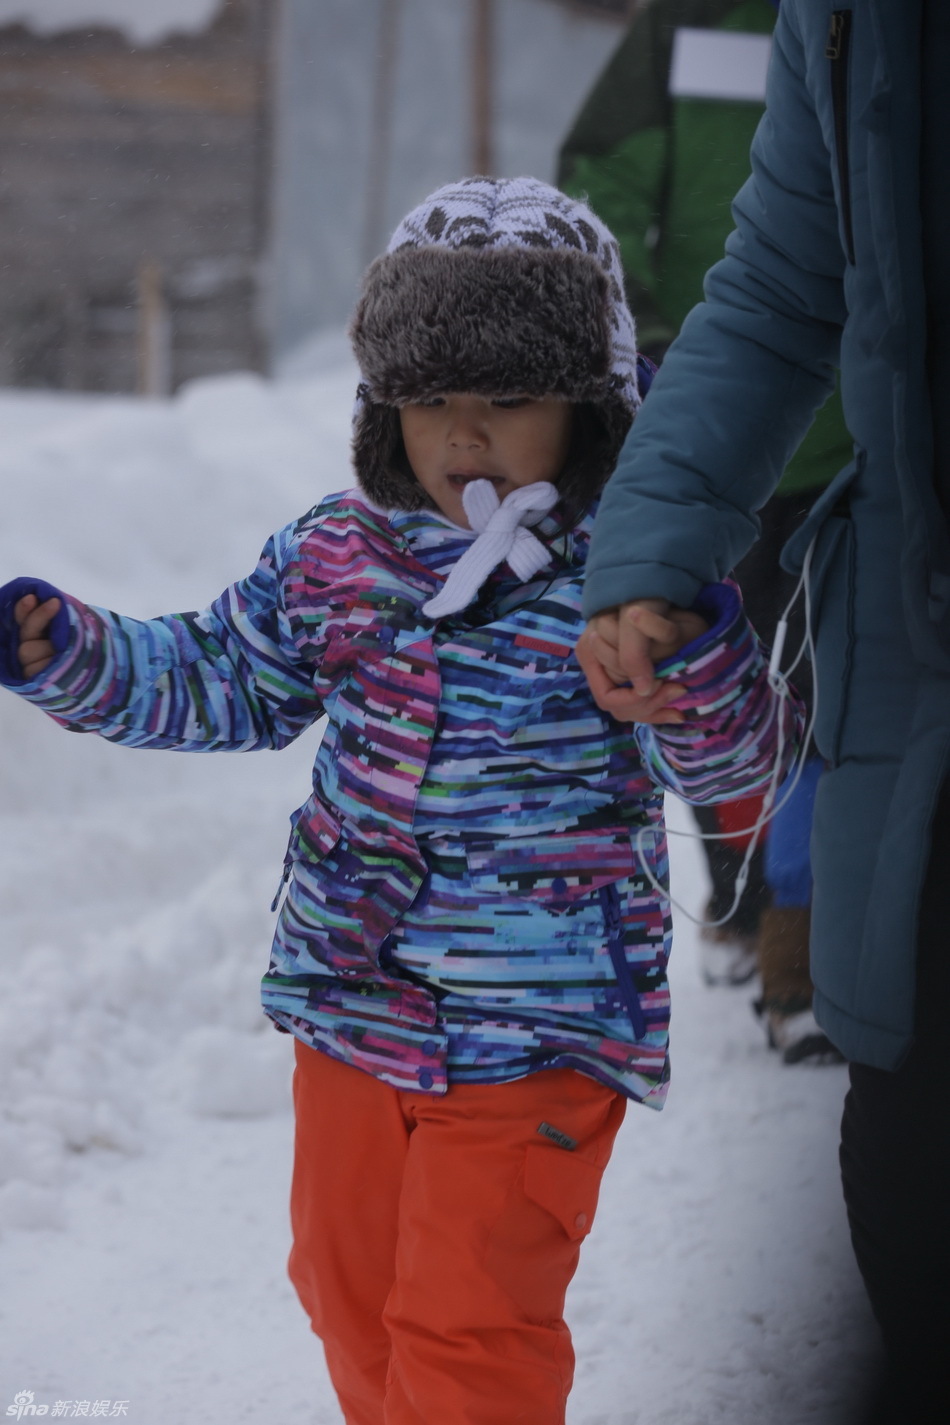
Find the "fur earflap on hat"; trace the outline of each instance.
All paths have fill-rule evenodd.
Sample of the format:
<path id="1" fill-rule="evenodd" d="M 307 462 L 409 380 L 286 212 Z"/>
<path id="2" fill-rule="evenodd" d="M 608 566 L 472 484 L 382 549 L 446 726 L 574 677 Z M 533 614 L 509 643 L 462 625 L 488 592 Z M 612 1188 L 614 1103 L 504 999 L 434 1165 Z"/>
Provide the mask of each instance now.
<path id="1" fill-rule="evenodd" d="M 403 445 L 397 408 L 441 393 L 463 392 L 489 396 L 554 396 L 576 403 L 574 430 L 566 465 L 558 481 L 561 503 L 574 515 L 588 505 L 609 477 L 638 405 L 635 327 L 624 299 L 619 249 L 612 235 L 586 206 L 535 180 L 471 178 L 439 189 L 401 222 L 384 255 L 369 267 L 350 331 L 362 375 L 354 418 L 353 458 L 359 482 L 372 501 L 383 508 L 415 509 L 433 504 L 410 470 Z"/>

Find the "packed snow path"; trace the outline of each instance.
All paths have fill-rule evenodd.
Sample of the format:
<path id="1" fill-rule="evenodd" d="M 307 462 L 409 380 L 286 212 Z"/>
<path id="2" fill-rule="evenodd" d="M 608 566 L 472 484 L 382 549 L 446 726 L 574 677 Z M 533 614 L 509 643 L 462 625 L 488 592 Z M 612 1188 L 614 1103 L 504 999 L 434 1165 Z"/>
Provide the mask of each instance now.
<path id="1" fill-rule="evenodd" d="M 122 1414 L 137 1425 L 187 1420 L 335 1425 L 340 1419 L 316 1343 L 286 1281 L 290 1044 L 261 1020 L 255 983 L 264 967 L 287 814 L 306 793 L 314 736 L 279 755 L 208 758 L 136 753 L 70 737 L 5 693 L 0 698 L 0 1415 L 22 1391 L 61 1416 Z M 842 1068 L 784 1067 L 768 1052 L 745 991 L 706 990 L 700 982 L 696 930 L 681 921 L 674 954 L 674 1085 L 664 1113 L 630 1108 L 568 1306 L 579 1362 L 570 1425 L 837 1425 L 866 1365 L 869 1320 L 848 1243 L 836 1167 L 837 1128 L 846 1080 Z M 0 394 L 0 470 L 5 490 L 0 579 L 35 572 L 87 599 L 139 615 L 201 605 L 251 566 L 267 534 L 330 490 L 349 484 L 346 449 L 353 372 L 332 342 L 310 375 L 269 387 L 250 376 L 197 384 L 171 404 Z M 697 910 L 706 886 L 696 843 L 673 840 L 676 893 Z M 688 828 L 688 813 L 671 805 L 671 823 Z"/>

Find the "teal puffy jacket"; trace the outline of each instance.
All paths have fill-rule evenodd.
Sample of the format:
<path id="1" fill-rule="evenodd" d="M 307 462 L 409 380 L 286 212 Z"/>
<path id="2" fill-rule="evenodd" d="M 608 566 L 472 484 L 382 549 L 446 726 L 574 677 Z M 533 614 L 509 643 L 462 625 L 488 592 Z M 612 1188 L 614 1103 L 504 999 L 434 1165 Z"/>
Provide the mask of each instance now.
<path id="1" fill-rule="evenodd" d="M 915 927 L 934 807 L 950 758 L 950 536 L 934 487 L 931 416 L 927 390 L 918 166 L 920 139 L 920 5 L 909 0 L 783 0 L 775 33 L 766 109 L 752 149 L 752 175 L 737 196 L 725 257 L 706 275 L 705 300 L 688 316 L 632 433 L 601 507 L 588 566 L 584 611 L 589 615 L 634 597 L 661 595 L 688 606 L 699 586 L 725 575 L 756 537 L 756 517 L 841 367 L 845 418 L 855 440 L 855 457 L 825 492 L 785 556 L 797 568 L 814 539 L 811 585 L 817 641 L 817 742 L 828 768 L 819 788 L 812 845 L 816 877 L 812 952 L 816 1015 L 848 1058 L 885 1068 L 897 1066 L 913 1038 Z"/>

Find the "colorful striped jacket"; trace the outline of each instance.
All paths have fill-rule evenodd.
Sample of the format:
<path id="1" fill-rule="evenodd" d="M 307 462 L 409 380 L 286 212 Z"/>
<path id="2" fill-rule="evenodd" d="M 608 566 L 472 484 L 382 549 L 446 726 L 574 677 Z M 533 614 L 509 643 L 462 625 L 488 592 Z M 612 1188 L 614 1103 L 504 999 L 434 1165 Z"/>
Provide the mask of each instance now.
<path id="1" fill-rule="evenodd" d="M 717 585 L 705 595 L 713 628 L 666 665 L 684 683 L 685 724 L 654 729 L 619 724 L 596 709 L 571 650 L 582 628 L 580 590 L 593 513 L 572 530 L 562 528 L 556 512 L 535 530 L 551 547 L 551 565 L 525 586 L 504 565 L 488 579 L 475 605 L 434 625 L 421 611 L 471 537 L 429 513 L 383 515 L 353 492 L 331 497 L 269 541 L 254 572 L 204 611 L 139 622 L 68 600 L 69 628 L 63 651 L 32 683 L 4 680 L 63 724 L 130 746 L 198 751 L 281 748 L 325 712 L 329 722 L 315 762 L 312 794 L 295 815 L 285 869 L 286 888 L 263 990 L 264 1008 L 276 1023 L 327 1053 L 400 1088 L 444 1093 L 449 1082 L 502 1081 L 545 1067 L 573 1066 L 657 1107 L 668 1082 L 668 905 L 643 870 L 665 885 L 667 873 L 661 787 L 702 803 L 761 788 L 773 767 L 780 723 L 789 759 L 797 732 L 797 708 L 773 699 L 760 649 L 733 586 Z"/>

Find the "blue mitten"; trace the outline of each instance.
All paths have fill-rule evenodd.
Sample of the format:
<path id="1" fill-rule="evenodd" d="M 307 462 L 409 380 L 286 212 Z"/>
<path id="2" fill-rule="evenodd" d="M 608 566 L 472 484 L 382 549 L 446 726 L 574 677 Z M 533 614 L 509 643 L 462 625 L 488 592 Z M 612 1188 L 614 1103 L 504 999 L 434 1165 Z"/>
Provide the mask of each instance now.
<path id="1" fill-rule="evenodd" d="M 23 675 L 19 657 L 20 631 L 14 615 L 15 604 L 26 595 L 34 594 L 41 603 L 57 596 L 61 602 L 47 633 L 56 653 L 61 654 L 68 646 L 70 623 L 65 598 L 60 590 L 43 580 L 21 577 L 12 580 L 0 588 L 0 683 L 15 684 L 28 681 Z"/>

